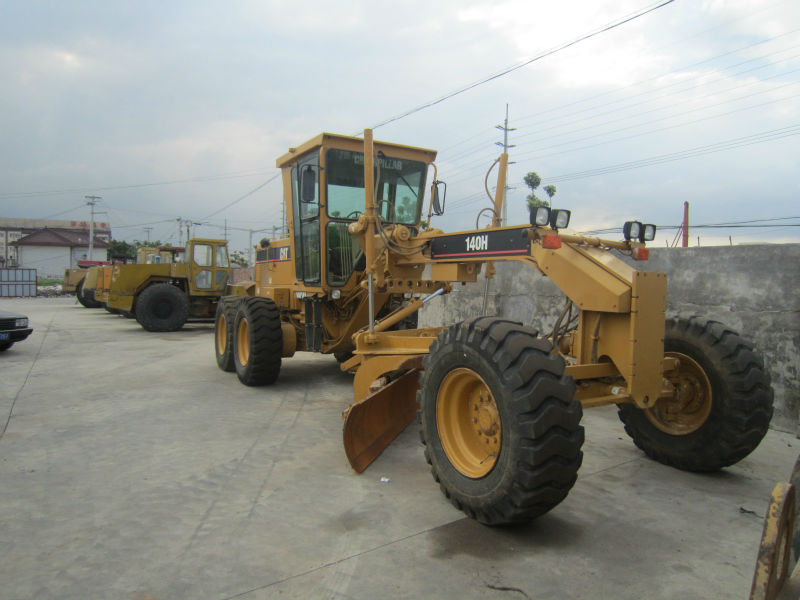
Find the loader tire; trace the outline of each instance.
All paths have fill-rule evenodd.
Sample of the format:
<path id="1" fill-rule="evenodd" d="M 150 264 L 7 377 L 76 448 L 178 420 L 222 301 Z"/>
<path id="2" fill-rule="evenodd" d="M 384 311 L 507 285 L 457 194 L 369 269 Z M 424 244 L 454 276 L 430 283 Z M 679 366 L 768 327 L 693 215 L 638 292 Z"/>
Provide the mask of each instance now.
<path id="1" fill-rule="evenodd" d="M 182 328 L 188 317 L 188 302 L 185 294 L 181 289 L 168 283 L 156 283 L 144 289 L 135 301 L 135 315 L 137 320 L 144 329 L 155 332 L 161 332 L 176 331 Z"/>
<path id="2" fill-rule="evenodd" d="M 666 322 L 664 347 L 666 356 L 679 357 L 681 366 L 676 371 L 666 373 L 665 377 L 676 387 L 676 397 L 660 399 L 653 408 L 641 409 L 631 404 L 620 405 L 618 415 L 635 444 L 650 457 L 664 464 L 688 471 L 703 472 L 715 471 L 740 461 L 756 448 L 766 433 L 773 411 L 773 390 L 761 356 L 737 334 L 716 321 L 706 321 L 693 317 L 689 319 L 673 318 Z"/>
<path id="3" fill-rule="evenodd" d="M 84 290 L 84 282 L 82 279 L 79 283 L 76 289 L 76 295 L 80 303 L 87 308 L 99 308 L 102 306 L 100 302 L 96 301 L 94 297 L 94 290 Z"/>
<path id="4" fill-rule="evenodd" d="M 274 383 L 280 372 L 283 342 L 279 309 L 270 298 L 248 297 L 239 304 L 235 318 L 233 336 L 233 354 L 235 370 L 240 381 L 247 386 L 260 386 Z"/>
<path id="5" fill-rule="evenodd" d="M 573 378 L 564 375 L 565 363 L 560 355 L 551 353 L 552 345 L 531 329 L 514 322 L 486 317 L 466 321 L 444 330 L 433 343 L 424 361 L 418 394 L 420 435 L 433 476 L 448 499 L 470 517 L 489 525 L 529 521 L 549 511 L 564 499 L 574 484 L 582 461 L 583 428 L 580 424 L 583 407 L 574 399 L 575 385 Z"/>
<path id="6" fill-rule="evenodd" d="M 235 371 L 233 352 L 233 331 L 235 318 L 238 305 L 241 301 L 241 297 L 235 296 L 220 298 L 217 304 L 215 323 L 215 353 L 217 363 L 220 369 L 227 372 L 231 372 Z"/>

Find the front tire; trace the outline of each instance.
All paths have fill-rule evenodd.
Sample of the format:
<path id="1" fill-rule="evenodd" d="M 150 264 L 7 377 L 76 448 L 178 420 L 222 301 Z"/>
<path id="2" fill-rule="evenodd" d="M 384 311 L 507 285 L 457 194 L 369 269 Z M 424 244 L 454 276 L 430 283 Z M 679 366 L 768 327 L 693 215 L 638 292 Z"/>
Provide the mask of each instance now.
<path id="1" fill-rule="evenodd" d="M 135 301 L 135 317 L 145 330 L 156 332 L 176 331 L 182 328 L 188 318 L 188 301 L 183 291 L 179 288 L 168 283 L 156 283 L 146 288 Z"/>
<path id="2" fill-rule="evenodd" d="M 676 389 L 674 397 L 661 399 L 651 409 L 640 409 L 630 404 L 620 405 L 618 415 L 635 444 L 654 460 L 684 470 L 702 472 L 714 471 L 740 461 L 755 449 L 766 434 L 773 411 L 773 390 L 761 356 L 737 334 L 715 321 L 702 321 L 694 317 L 690 319 L 675 318 L 667 320 L 665 334 L 665 354 L 680 359 L 680 365 L 677 371 L 664 374 Z"/>
<path id="3" fill-rule="evenodd" d="M 241 297 L 234 296 L 230 297 L 223 297 L 218 300 L 215 321 L 215 352 L 217 364 L 220 369 L 227 372 L 231 372 L 235 371 L 233 352 L 234 334 L 234 324 L 239 303 L 241 302 Z"/>
<path id="4" fill-rule="evenodd" d="M 5 351 L 12 347 L 14 343 L 15 342 L 0 342 L 0 352 Z"/>
<path id="5" fill-rule="evenodd" d="M 280 373 L 283 343 L 280 314 L 275 302 L 268 298 L 248 297 L 239 304 L 235 318 L 233 336 L 233 356 L 235 370 L 240 381 L 244 384 L 250 386 L 268 385 L 274 383 Z"/>
<path id="6" fill-rule="evenodd" d="M 565 362 L 560 355 L 552 353 L 552 345 L 529 328 L 509 321 L 486 317 L 462 322 L 443 331 L 432 345 L 423 362 L 419 393 L 421 437 L 433 476 L 448 499 L 468 516 L 489 525 L 529 521 L 547 512 L 563 500 L 575 483 L 582 460 L 583 428 L 580 424 L 583 407 L 574 399 L 575 384 L 572 378 L 564 375 Z"/>
<path id="7" fill-rule="evenodd" d="M 102 306 L 100 302 L 96 301 L 94 297 L 94 290 L 84 290 L 84 280 L 81 280 L 76 289 L 76 295 L 79 302 L 86 308 L 99 308 Z"/>

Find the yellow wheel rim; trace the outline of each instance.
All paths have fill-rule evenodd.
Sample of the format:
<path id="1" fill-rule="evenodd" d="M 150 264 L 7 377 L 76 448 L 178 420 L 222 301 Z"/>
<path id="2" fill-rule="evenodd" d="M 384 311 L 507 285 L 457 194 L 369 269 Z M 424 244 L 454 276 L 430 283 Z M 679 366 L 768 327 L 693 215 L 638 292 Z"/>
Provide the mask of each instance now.
<path id="1" fill-rule="evenodd" d="M 436 396 L 436 420 L 437 428 L 444 452 L 453 467 L 466 477 L 477 479 L 487 475 L 495 465 L 501 446 L 501 421 L 497 405 L 487 384 L 480 375 L 467 368 L 458 368 L 447 374 L 440 385 Z"/>
<path id="2" fill-rule="evenodd" d="M 217 318 L 216 329 L 216 341 L 218 354 L 221 355 L 225 352 L 227 341 L 227 320 L 223 311 L 221 312 Z"/>
<path id="3" fill-rule="evenodd" d="M 711 413 L 712 403 L 712 391 L 710 382 L 703 368 L 693 359 L 685 354 L 667 351 L 666 356 L 680 359 L 680 365 L 677 369 L 666 374 L 667 378 L 674 388 L 672 397 L 659 399 L 653 407 L 644 412 L 653 425 L 663 432 L 673 435 L 687 435 L 696 431 L 705 423 Z"/>
<path id="4" fill-rule="evenodd" d="M 248 323 L 246 318 L 242 318 L 238 323 L 237 340 L 237 351 L 239 362 L 242 366 L 247 366 L 249 359 L 250 349 L 249 330 Z"/>

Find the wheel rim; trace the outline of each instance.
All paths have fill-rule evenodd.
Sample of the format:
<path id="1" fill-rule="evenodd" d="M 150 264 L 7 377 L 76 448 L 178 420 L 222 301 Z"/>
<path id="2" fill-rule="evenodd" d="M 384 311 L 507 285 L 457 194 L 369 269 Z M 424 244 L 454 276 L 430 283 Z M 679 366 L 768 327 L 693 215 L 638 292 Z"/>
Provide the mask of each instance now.
<path id="1" fill-rule="evenodd" d="M 711 413 L 712 403 L 712 390 L 710 382 L 703 368 L 693 359 L 687 355 L 675 352 L 667 352 L 666 356 L 679 359 L 680 365 L 677 369 L 666 374 L 674 389 L 673 395 L 668 398 L 661 398 L 651 409 L 645 409 L 646 416 L 659 430 L 672 435 L 687 435 L 696 431 L 705 423 Z"/>
<path id="2" fill-rule="evenodd" d="M 223 312 L 217 317 L 216 330 L 217 353 L 221 355 L 225 352 L 227 341 L 227 321 Z"/>
<path id="3" fill-rule="evenodd" d="M 243 366 L 247 365 L 249 360 L 250 346 L 248 322 L 246 318 L 242 318 L 239 322 L 237 336 L 237 350 L 239 363 Z"/>
<path id="4" fill-rule="evenodd" d="M 502 429 L 498 408 L 489 387 L 480 375 L 468 368 L 458 368 L 447 374 L 440 385 L 436 399 L 436 418 L 437 428 L 444 452 L 454 468 L 464 476 L 475 479 L 483 477 L 491 471 L 495 464 L 500 451 Z"/>

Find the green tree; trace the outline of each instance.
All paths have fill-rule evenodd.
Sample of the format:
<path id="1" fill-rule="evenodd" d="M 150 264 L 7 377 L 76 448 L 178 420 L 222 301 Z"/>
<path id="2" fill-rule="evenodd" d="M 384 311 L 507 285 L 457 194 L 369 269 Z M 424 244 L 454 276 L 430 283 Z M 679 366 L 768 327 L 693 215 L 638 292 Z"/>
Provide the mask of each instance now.
<path id="1" fill-rule="evenodd" d="M 136 246 L 133 245 L 121 240 L 110 240 L 110 247 L 108 250 L 108 261 L 125 261 L 136 258 Z"/>
<path id="2" fill-rule="evenodd" d="M 157 247 L 163 245 L 160 240 L 150 241 L 146 241 L 134 240 L 133 245 L 135 249 L 143 247 Z"/>
<path id="3" fill-rule="evenodd" d="M 548 196 L 548 200 L 543 200 L 536 195 L 536 191 L 539 187 L 541 183 L 541 177 L 535 172 L 530 172 L 524 177 L 524 181 L 530 190 L 530 194 L 527 195 L 527 201 L 529 210 L 537 206 L 550 206 L 550 202 L 556 191 L 556 187 L 553 185 L 548 185 L 542 188 Z"/>
<path id="4" fill-rule="evenodd" d="M 243 268 L 250 266 L 247 259 L 240 250 L 234 250 L 230 256 L 230 262 L 234 265 Z"/>

